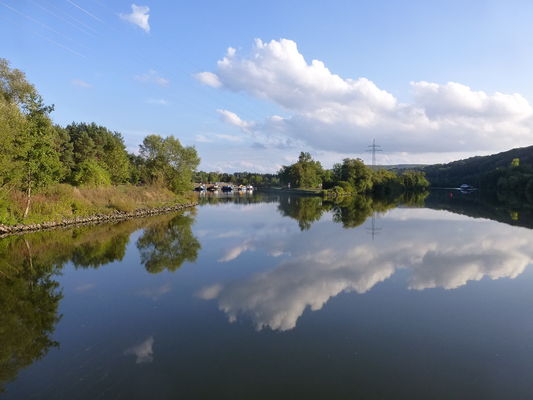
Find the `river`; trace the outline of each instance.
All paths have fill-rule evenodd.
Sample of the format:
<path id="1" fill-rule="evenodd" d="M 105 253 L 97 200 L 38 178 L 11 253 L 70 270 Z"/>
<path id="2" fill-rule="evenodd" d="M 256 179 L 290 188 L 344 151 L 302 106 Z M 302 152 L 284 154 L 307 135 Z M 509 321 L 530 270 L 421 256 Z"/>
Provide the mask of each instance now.
<path id="1" fill-rule="evenodd" d="M 533 235 L 529 216 L 487 206 L 471 195 L 440 193 L 406 197 L 394 202 L 380 202 L 364 197 L 330 202 L 315 198 L 270 194 L 206 195 L 195 210 L 96 226 L 83 226 L 4 238 L 0 240 L 0 383 L 4 399 L 460 399 L 531 399 L 533 394 Z"/>

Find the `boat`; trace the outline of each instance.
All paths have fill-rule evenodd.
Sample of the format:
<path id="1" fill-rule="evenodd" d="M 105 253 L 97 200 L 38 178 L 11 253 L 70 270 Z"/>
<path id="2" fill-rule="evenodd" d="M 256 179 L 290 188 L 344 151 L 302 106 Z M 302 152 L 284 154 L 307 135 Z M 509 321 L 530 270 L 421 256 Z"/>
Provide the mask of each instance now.
<path id="1" fill-rule="evenodd" d="M 474 190 L 474 187 L 470 185 L 466 184 L 462 184 L 459 189 L 462 190 Z"/>
<path id="2" fill-rule="evenodd" d="M 234 187 L 231 185 L 224 185 L 226 186 L 222 186 L 222 191 L 224 192 L 228 192 L 233 191 Z"/>
<path id="3" fill-rule="evenodd" d="M 247 185 L 246 188 L 246 190 L 251 191 L 255 190 L 253 189 L 255 188 L 251 185 Z"/>

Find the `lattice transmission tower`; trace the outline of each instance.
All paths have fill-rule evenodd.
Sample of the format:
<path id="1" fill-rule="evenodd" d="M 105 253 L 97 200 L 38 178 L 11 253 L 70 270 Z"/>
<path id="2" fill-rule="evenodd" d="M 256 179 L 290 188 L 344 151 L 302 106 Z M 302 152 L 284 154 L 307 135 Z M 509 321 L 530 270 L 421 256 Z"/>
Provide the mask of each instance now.
<path id="1" fill-rule="evenodd" d="M 372 167 L 375 172 L 376 151 L 381 151 L 383 150 L 379 149 L 376 148 L 381 146 L 375 144 L 375 139 L 373 139 L 373 144 L 368 146 L 369 147 L 371 147 L 372 148 L 365 151 L 370 152 L 372 152 Z"/>

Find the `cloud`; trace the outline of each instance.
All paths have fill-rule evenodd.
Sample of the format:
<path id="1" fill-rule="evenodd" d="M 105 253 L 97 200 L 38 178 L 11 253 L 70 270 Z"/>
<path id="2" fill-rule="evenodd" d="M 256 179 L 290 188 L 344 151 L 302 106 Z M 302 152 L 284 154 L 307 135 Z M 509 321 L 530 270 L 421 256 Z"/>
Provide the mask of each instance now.
<path id="1" fill-rule="evenodd" d="M 71 82 L 73 85 L 78 86 L 84 88 L 90 88 L 93 86 L 80 79 L 72 79 Z"/>
<path id="2" fill-rule="evenodd" d="M 243 140 L 239 136 L 223 134 L 215 134 L 214 136 L 220 139 L 221 139 L 232 142 L 240 142 Z"/>
<path id="3" fill-rule="evenodd" d="M 208 138 L 204 135 L 200 134 L 197 134 L 195 137 L 195 141 L 197 142 L 204 143 L 209 143 L 214 141 Z"/>
<path id="4" fill-rule="evenodd" d="M 267 148 L 264 144 L 258 142 L 254 142 L 252 145 L 252 148 L 260 150 L 263 150 Z"/>
<path id="5" fill-rule="evenodd" d="M 138 26 L 148 33 L 150 31 L 150 27 L 148 22 L 149 16 L 148 12 L 150 11 L 149 6 L 138 6 L 134 4 L 131 6 L 133 11 L 131 14 L 119 14 L 120 18 L 134 25 Z"/>
<path id="6" fill-rule="evenodd" d="M 157 72 L 155 70 L 151 70 L 147 73 L 142 75 L 139 75 L 135 76 L 135 79 L 140 82 L 152 82 L 157 84 L 163 87 L 167 87 L 169 83 L 169 81 L 159 76 Z"/>
<path id="7" fill-rule="evenodd" d="M 244 121 L 234 113 L 226 110 L 220 110 L 216 110 L 221 116 L 222 121 L 239 127 L 246 133 L 250 133 L 254 131 L 257 125 L 255 122 L 247 123 L 249 122 Z"/>
<path id="8" fill-rule="evenodd" d="M 139 345 L 130 348 L 124 351 L 124 355 L 134 355 L 137 357 L 136 362 L 138 364 L 148 362 L 152 362 L 153 360 L 152 353 L 153 355 L 152 345 L 153 347 L 154 340 L 151 335 L 148 339 Z"/>
<path id="9" fill-rule="evenodd" d="M 209 72 L 203 72 L 201 73 L 193 74 L 194 79 L 195 78 L 202 83 L 209 86 L 216 88 L 218 88 L 222 86 L 222 84 L 219 80 L 216 74 Z"/>
<path id="10" fill-rule="evenodd" d="M 224 58 L 217 63 L 216 71 L 198 76 L 199 81 L 211 86 L 222 85 L 230 91 L 247 93 L 254 97 L 270 101 L 293 113 L 292 117 L 271 116 L 261 123 L 244 121 L 237 115 L 225 110 L 218 110 L 225 122 L 235 125 L 250 133 L 282 137 L 287 136 L 317 149 L 341 153 L 360 153 L 377 137 L 388 152 L 435 153 L 469 151 L 492 151 L 531 144 L 533 137 L 533 109 L 527 100 L 519 94 L 487 94 L 458 83 L 443 84 L 423 82 L 410 82 L 414 102 L 401 104 L 395 97 L 366 78 L 344 79 L 330 71 L 322 61 L 313 60 L 308 64 L 293 41 L 285 39 L 265 43 L 257 39 L 250 54 L 242 55 L 230 47 Z"/>

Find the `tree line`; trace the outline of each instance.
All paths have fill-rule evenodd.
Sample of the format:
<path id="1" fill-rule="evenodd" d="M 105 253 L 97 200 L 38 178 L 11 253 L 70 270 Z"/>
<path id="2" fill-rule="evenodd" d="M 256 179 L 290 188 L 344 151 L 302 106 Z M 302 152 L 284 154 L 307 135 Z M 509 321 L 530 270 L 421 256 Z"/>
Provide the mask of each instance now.
<path id="1" fill-rule="evenodd" d="M 284 184 L 296 188 L 313 188 L 322 187 L 326 193 L 340 194 L 345 193 L 371 193 L 385 195 L 397 194 L 407 190 L 425 190 L 429 185 L 424 172 L 408 170 L 400 174 L 381 168 L 375 170 L 365 165 L 361 159 L 345 158 L 342 163 L 336 163 L 331 170 L 324 169 L 319 161 L 314 161 L 308 152 L 301 152 L 297 162 L 288 166 L 283 166 L 279 172 L 280 181 Z"/>
<path id="2" fill-rule="evenodd" d="M 438 164 L 421 167 L 417 170 L 425 172 L 433 187 L 458 187 L 464 183 L 471 185 L 487 194 L 497 196 L 503 200 L 507 199 L 513 202 L 522 201 L 533 202 L 533 146 L 518 148 L 492 155 L 484 156 L 478 156 L 445 164 Z"/>
<path id="3" fill-rule="evenodd" d="M 198 171 L 195 175 L 194 181 L 198 183 L 215 182 L 231 182 L 235 184 L 251 184 L 255 186 L 277 186 L 280 182 L 277 174 L 272 174 L 268 173 L 264 174 L 255 172 L 254 173 L 248 172 L 239 172 L 231 173 Z"/>
<path id="4" fill-rule="evenodd" d="M 135 184 L 142 183 L 165 187 L 179 195 L 192 188 L 193 178 L 200 161 L 194 146 L 184 146 L 173 135 L 165 138 L 158 135 L 148 135 L 140 146 L 139 155 L 128 153 L 122 135 L 94 123 L 72 123 L 65 127 L 53 124 L 50 115 L 55 105 L 46 105 L 34 86 L 27 81 L 24 72 L 10 67 L 8 60 L 0 59 L 0 202 L 6 199 L 13 190 L 24 191 L 26 199 L 25 218 L 29 212 L 32 194 L 54 183 L 66 183 L 82 187 L 96 187 L 116 185 L 126 183 Z"/>

